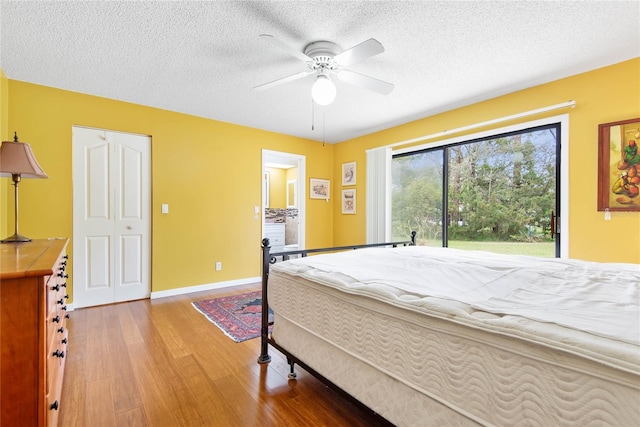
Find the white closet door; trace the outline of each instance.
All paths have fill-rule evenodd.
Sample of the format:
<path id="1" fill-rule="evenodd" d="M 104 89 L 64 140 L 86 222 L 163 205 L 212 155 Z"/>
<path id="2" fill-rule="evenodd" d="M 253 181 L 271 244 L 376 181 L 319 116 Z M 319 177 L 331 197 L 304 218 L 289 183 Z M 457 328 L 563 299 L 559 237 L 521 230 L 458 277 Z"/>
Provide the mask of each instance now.
<path id="1" fill-rule="evenodd" d="M 150 259 L 150 138 L 146 136 L 77 127 L 73 127 L 74 222 L 73 259 L 74 306 L 79 307 L 98 305 L 149 297 L 150 291 L 149 271 Z"/>

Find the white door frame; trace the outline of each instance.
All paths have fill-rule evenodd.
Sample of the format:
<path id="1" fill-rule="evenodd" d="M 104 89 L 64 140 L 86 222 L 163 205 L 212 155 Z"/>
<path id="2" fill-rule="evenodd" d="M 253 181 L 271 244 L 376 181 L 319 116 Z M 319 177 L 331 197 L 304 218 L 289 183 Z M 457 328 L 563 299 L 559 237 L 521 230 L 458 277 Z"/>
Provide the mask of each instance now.
<path id="1" fill-rule="evenodd" d="M 281 159 L 285 159 L 298 167 L 297 187 L 297 196 L 299 217 L 298 232 L 298 249 L 305 249 L 306 212 L 306 156 L 292 153 L 275 151 L 266 149 L 262 149 L 262 157 L 261 182 L 265 172 L 265 163 L 269 163 L 269 158 L 275 157 Z M 263 238 L 264 236 L 264 215 L 262 215 L 262 220 L 261 225 Z M 265 186 L 261 185 L 262 191 L 262 200 L 265 200 Z M 264 206 L 260 211 L 264 212 Z"/>

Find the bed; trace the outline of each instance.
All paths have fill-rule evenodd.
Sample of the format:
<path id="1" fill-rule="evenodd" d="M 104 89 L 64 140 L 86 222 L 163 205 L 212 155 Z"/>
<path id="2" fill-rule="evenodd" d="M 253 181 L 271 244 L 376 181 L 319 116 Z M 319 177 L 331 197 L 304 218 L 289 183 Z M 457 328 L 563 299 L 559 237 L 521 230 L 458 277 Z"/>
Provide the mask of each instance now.
<path id="1" fill-rule="evenodd" d="M 259 363 L 269 363 L 269 346 L 283 352 L 291 366 L 291 376 L 296 363 L 396 426 L 536 425 L 541 426 L 637 426 L 640 422 L 640 264 L 607 264 L 561 259 L 547 259 L 415 246 L 412 241 L 397 244 L 375 245 L 270 253 L 268 240 L 263 240 L 263 320 Z M 267 315 L 269 307 L 274 313 L 271 334 Z"/>

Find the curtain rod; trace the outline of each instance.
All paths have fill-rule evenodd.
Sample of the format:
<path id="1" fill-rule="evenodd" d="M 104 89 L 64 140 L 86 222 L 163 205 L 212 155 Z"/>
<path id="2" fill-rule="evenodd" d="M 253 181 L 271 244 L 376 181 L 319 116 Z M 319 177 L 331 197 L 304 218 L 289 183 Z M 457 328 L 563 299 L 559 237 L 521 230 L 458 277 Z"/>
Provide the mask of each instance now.
<path id="1" fill-rule="evenodd" d="M 571 100 L 566 102 L 553 105 L 515 114 L 499 118 L 464 126 L 449 130 L 445 130 L 440 132 L 390 144 L 385 146 L 390 148 L 402 145 L 404 145 L 435 138 L 446 135 L 456 133 L 481 127 L 502 122 L 524 117 L 555 110 L 568 107 L 574 108 L 576 104 L 575 100 Z"/>

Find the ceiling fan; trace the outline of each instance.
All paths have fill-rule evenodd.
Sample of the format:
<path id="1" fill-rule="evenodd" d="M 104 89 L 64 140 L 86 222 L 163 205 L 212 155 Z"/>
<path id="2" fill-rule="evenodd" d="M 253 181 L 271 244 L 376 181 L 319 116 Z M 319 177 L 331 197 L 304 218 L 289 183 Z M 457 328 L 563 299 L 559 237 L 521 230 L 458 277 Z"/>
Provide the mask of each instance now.
<path id="1" fill-rule="evenodd" d="M 341 81 L 371 90 L 378 93 L 388 95 L 394 88 L 393 84 L 349 70 L 346 67 L 381 53 L 385 50 L 381 43 L 371 38 L 349 49 L 342 51 L 337 44 L 326 41 L 318 41 L 308 44 L 301 52 L 271 35 L 263 34 L 259 36 L 307 64 L 307 70 L 254 87 L 257 90 L 263 90 L 305 77 L 312 74 L 316 73 L 316 81 L 312 88 L 312 98 L 318 105 L 328 105 L 335 99 L 336 88 L 328 75 L 335 74 Z"/>

